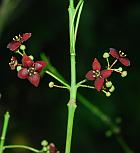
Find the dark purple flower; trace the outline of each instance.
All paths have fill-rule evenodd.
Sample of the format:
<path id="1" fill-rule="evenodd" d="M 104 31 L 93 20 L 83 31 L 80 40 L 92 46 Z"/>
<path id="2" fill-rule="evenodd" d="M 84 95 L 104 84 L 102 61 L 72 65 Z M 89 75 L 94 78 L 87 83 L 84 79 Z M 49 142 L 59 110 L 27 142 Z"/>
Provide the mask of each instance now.
<path id="1" fill-rule="evenodd" d="M 40 73 L 44 67 L 45 67 L 47 63 L 43 61 L 38 61 L 34 62 L 29 56 L 25 55 L 24 55 L 22 59 L 22 63 L 23 67 L 22 66 L 21 70 L 18 71 L 18 77 L 22 79 L 28 79 L 30 83 L 37 87 L 38 87 L 40 80 Z"/>
<path id="2" fill-rule="evenodd" d="M 24 34 L 17 36 L 16 35 L 14 39 L 13 37 L 13 40 L 7 45 L 7 49 L 8 48 L 12 51 L 17 51 L 20 46 L 21 46 L 23 42 L 27 40 L 31 37 L 31 33 L 24 33 Z"/>
<path id="3" fill-rule="evenodd" d="M 128 66 L 130 66 L 130 61 L 127 57 L 126 59 L 126 55 L 122 52 L 120 50 L 119 52 L 115 49 L 114 48 L 110 48 L 110 52 L 109 52 L 111 56 L 115 58 L 120 61 L 123 65 Z"/>
<path id="4" fill-rule="evenodd" d="M 86 77 L 88 80 L 96 81 L 93 83 L 95 84 L 95 88 L 99 91 L 101 90 L 104 84 L 104 79 L 108 78 L 112 73 L 114 71 L 110 70 L 101 70 L 101 66 L 98 60 L 95 58 L 92 64 L 92 69 L 94 70 L 89 70 L 91 71 L 87 72 Z"/>

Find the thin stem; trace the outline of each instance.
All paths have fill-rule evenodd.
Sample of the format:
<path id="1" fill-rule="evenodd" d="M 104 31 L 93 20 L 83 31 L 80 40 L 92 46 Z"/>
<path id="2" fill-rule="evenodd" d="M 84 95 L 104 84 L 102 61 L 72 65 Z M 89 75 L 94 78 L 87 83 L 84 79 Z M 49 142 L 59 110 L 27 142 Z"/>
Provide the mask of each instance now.
<path id="1" fill-rule="evenodd" d="M 116 138 L 118 142 L 122 147 L 125 152 L 128 153 L 134 153 L 134 151 L 132 151 L 123 139 L 120 135 L 117 135 Z"/>
<path id="2" fill-rule="evenodd" d="M 3 153 L 3 148 L 5 141 L 6 134 L 9 120 L 10 117 L 9 112 L 6 112 L 4 118 L 4 123 L 2 133 L 0 140 L 0 153 Z"/>
<path id="3" fill-rule="evenodd" d="M 77 88 L 82 84 L 86 82 L 88 80 L 86 79 L 83 80 L 77 83 Z"/>
<path id="4" fill-rule="evenodd" d="M 4 151 L 6 149 L 16 149 L 16 148 L 29 150 L 33 152 L 38 153 L 41 151 L 34 148 L 28 146 L 22 145 L 8 145 L 3 147 Z"/>
<path id="5" fill-rule="evenodd" d="M 95 88 L 94 86 L 84 85 L 79 85 L 78 87 L 88 88 L 92 89 L 96 89 Z"/>
<path id="6" fill-rule="evenodd" d="M 118 60 L 119 59 L 116 59 L 109 68 L 111 69 L 116 63 Z"/>
<path id="7" fill-rule="evenodd" d="M 110 67 L 109 59 L 107 57 L 106 59 L 108 67 L 109 69 Z"/>
<path id="8" fill-rule="evenodd" d="M 75 41 L 76 43 L 77 34 L 79 23 L 81 14 L 83 7 L 84 1 L 83 0 L 80 2 L 82 2 L 80 6 L 77 18 L 75 29 Z"/>
<path id="9" fill-rule="evenodd" d="M 52 73 L 48 71 L 45 72 L 54 78 L 61 83 L 67 88 L 70 90 L 70 86 L 62 80 Z"/>

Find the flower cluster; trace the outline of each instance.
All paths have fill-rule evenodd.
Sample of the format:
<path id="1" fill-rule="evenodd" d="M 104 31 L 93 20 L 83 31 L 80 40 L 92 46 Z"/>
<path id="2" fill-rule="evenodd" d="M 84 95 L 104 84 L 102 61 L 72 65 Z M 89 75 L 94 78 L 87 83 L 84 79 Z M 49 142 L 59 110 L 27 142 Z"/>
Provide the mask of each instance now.
<path id="1" fill-rule="evenodd" d="M 58 151 L 54 143 L 49 143 L 45 140 L 44 139 L 41 143 L 42 147 L 43 145 L 42 152 L 51 153 L 60 153 L 60 151 Z"/>
<path id="2" fill-rule="evenodd" d="M 97 90 L 98 91 L 102 91 L 106 93 L 106 96 L 110 96 L 111 94 L 115 89 L 115 88 L 111 81 L 108 80 L 109 76 L 110 77 L 113 72 L 117 72 L 117 73 L 121 74 L 122 77 L 125 77 L 127 75 L 127 71 L 123 71 L 122 68 L 122 67 L 117 68 L 113 68 L 114 66 L 117 62 L 118 60 L 122 65 L 126 66 L 130 66 L 130 61 L 123 52 L 117 50 L 111 47 L 109 53 L 105 52 L 103 55 L 103 56 L 106 60 L 107 61 L 107 65 L 106 69 L 103 69 L 102 70 L 101 65 L 97 58 L 94 58 L 92 65 L 92 70 L 88 71 L 85 76 L 88 79 L 86 80 L 90 80 L 94 81 L 94 85 Z M 110 63 L 109 59 L 110 55 L 116 60 L 111 64 Z"/>
<path id="3" fill-rule="evenodd" d="M 33 56 L 28 56 L 25 52 L 25 48 L 26 48 L 23 44 L 23 42 L 27 40 L 31 37 L 31 33 L 27 33 L 17 36 L 16 35 L 14 39 L 13 37 L 12 43 L 11 41 L 7 46 L 11 51 L 18 53 L 22 56 L 21 62 L 20 64 L 15 56 L 13 56 L 12 55 L 11 60 L 9 64 L 11 70 L 15 70 L 15 68 L 18 72 L 18 77 L 22 79 L 28 79 L 30 83 L 34 85 L 36 87 L 38 87 L 40 80 L 40 73 L 45 67 L 47 63 L 43 61 L 38 61 L 34 62 L 33 60 Z"/>

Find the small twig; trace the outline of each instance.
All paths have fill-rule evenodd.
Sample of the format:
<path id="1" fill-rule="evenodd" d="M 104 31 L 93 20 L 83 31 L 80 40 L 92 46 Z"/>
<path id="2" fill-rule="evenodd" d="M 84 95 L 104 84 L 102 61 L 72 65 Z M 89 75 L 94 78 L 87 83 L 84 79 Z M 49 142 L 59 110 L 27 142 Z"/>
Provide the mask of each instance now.
<path id="1" fill-rule="evenodd" d="M 52 73 L 48 71 L 45 71 L 45 72 L 54 78 L 61 83 L 68 89 L 70 90 L 70 86 L 62 80 L 56 76 Z"/>
<path id="2" fill-rule="evenodd" d="M 42 152 L 41 151 L 31 147 L 23 145 L 6 145 L 8 146 L 4 146 L 3 149 L 3 150 L 6 149 L 15 149 L 16 148 L 29 150 L 36 153 Z"/>

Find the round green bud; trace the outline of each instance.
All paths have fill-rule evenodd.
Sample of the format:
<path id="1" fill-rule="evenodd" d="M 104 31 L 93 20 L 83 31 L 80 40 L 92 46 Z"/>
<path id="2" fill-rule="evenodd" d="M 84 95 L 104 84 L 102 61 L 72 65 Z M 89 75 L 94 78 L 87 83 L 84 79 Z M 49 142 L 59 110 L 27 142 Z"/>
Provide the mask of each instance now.
<path id="1" fill-rule="evenodd" d="M 106 137 L 111 137 L 112 136 L 112 132 L 113 131 L 109 130 L 105 132 Z"/>
<path id="2" fill-rule="evenodd" d="M 106 92 L 106 96 L 109 97 L 111 96 L 111 93 L 110 92 Z"/>
<path id="3" fill-rule="evenodd" d="M 49 143 L 45 140 L 44 139 L 41 143 L 42 146 L 47 146 L 48 144 Z"/>
<path id="4" fill-rule="evenodd" d="M 114 92 L 115 88 L 113 84 L 109 90 L 110 92 Z"/>
<path id="5" fill-rule="evenodd" d="M 118 70 L 120 72 L 123 70 L 122 67 L 119 67 Z"/>
<path id="6" fill-rule="evenodd" d="M 26 46 L 25 45 L 21 45 L 20 48 L 20 49 L 24 51 L 26 48 Z"/>
<path id="7" fill-rule="evenodd" d="M 34 60 L 34 57 L 31 55 L 29 56 L 31 60 Z"/>
<path id="8" fill-rule="evenodd" d="M 50 88 L 53 88 L 54 86 L 54 82 L 50 82 L 49 85 Z"/>
<path id="9" fill-rule="evenodd" d="M 127 71 L 123 71 L 121 74 L 122 77 L 126 77 L 127 75 Z"/>
<path id="10" fill-rule="evenodd" d="M 17 72 L 21 70 L 22 67 L 21 66 L 17 66 L 17 68 L 16 66 Z"/>
<path id="11" fill-rule="evenodd" d="M 109 53 L 105 52 L 103 55 L 103 58 L 108 58 L 109 57 Z"/>
<path id="12" fill-rule="evenodd" d="M 112 82 L 111 81 L 107 81 L 105 85 L 106 85 L 107 89 L 108 88 L 112 86 Z"/>
<path id="13" fill-rule="evenodd" d="M 44 146 L 42 150 L 44 152 L 46 152 L 48 150 L 47 147 Z"/>

